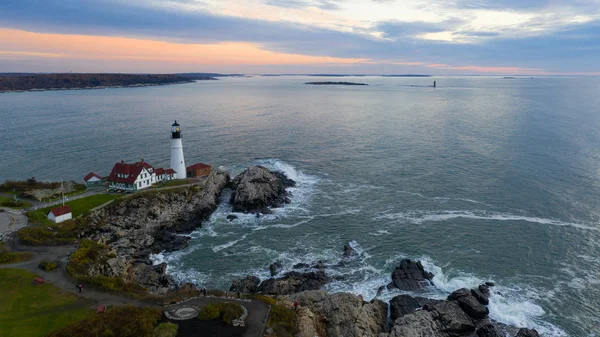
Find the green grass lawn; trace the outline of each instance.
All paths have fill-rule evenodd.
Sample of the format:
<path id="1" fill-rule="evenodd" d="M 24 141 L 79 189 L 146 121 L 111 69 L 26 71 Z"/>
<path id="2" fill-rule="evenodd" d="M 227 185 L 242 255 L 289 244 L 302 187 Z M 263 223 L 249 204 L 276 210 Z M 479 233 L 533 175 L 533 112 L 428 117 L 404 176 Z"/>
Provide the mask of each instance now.
<path id="1" fill-rule="evenodd" d="M 27 208 L 32 206 L 31 204 L 21 200 L 17 201 L 18 204 L 19 202 L 19 205 L 11 205 L 11 203 L 15 202 L 15 200 L 11 198 L 0 196 L 0 206 L 6 207 L 19 209 L 22 208 Z"/>
<path id="2" fill-rule="evenodd" d="M 54 330 L 60 329 L 70 324 L 95 315 L 94 310 L 89 309 L 87 304 L 72 294 L 66 293 L 51 284 L 33 285 L 32 280 L 38 276 L 30 272 L 18 269 L 0 269 L 0 319 L 0 336 L 23 337 L 42 337 Z"/>
<path id="3" fill-rule="evenodd" d="M 72 216 L 74 218 L 89 211 L 94 208 L 114 199 L 121 197 L 120 195 L 104 194 L 97 194 L 65 203 L 73 210 Z M 40 223 L 44 225 L 53 225 L 54 223 L 46 218 L 51 208 L 58 207 L 61 205 L 56 205 L 54 206 L 34 211 L 27 212 L 30 221 L 34 223 Z"/>

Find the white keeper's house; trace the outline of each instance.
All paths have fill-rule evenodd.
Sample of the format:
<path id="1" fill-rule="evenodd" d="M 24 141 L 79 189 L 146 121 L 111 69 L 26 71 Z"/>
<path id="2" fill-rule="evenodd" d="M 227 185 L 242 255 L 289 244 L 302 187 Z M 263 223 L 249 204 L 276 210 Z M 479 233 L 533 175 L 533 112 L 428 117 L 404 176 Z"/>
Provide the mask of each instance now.
<path id="1" fill-rule="evenodd" d="M 65 205 L 59 207 L 51 209 L 47 216 L 50 220 L 56 223 L 59 223 L 68 220 L 72 219 L 72 211 L 70 207 Z"/>
<path id="2" fill-rule="evenodd" d="M 155 169 L 148 163 L 141 159 L 142 160 L 133 164 L 128 164 L 123 161 L 115 164 L 108 178 L 109 188 L 119 190 L 132 192 L 150 187 L 155 183 L 165 180 L 171 180 L 175 178 L 176 172 L 171 169 L 167 169 L 159 168 Z"/>

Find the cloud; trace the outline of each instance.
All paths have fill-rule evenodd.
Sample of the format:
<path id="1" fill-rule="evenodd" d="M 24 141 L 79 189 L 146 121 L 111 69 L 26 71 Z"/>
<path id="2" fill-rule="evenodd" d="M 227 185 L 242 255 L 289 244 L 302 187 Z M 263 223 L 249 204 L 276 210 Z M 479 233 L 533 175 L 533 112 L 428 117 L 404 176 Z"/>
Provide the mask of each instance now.
<path id="1" fill-rule="evenodd" d="M 216 1 L 182 0 L 142 0 L 134 2 L 119 0 L 0 0 L 0 27 L 42 33 L 119 37 L 158 41 L 180 45 L 214 45 L 230 43 L 244 43 L 260 50 L 280 54 L 367 60 L 372 64 L 381 64 L 380 68 L 369 68 L 362 62 L 359 69 L 374 69 L 379 72 L 400 69 L 462 73 L 477 72 L 482 69 L 538 69 L 575 72 L 600 71 L 597 60 L 600 55 L 599 27 L 593 19 L 599 7 L 584 1 L 581 6 L 564 7 L 562 3 L 557 3 L 554 9 L 541 5 L 539 1 L 524 1 L 528 5 L 519 7 L 516 1 L 501 1 L 506 7 L 502 8 L 489 1 L 428 1 L 431 16 L 419 10 L 419 6 L 407 7 L 410 3 L 425 4 L 425 0 L 403 1 L 373 1 L 367 4 L 360 0 L 328 1 L 296 0 L 285 2 L 281 0 L 246 0 L 243 7 L 229 0 Z M 19 49 L 0 42 L 0 51 L 6 52 L 64 54 L 63 50 L 56 48 L 52 50 Z M 432 67 L 427 64 L 441 64 L 452 65 L 447 67 Z M 328 8 L 326 3 L 335 4 L 335 8 Z M 138 58 L 151 57 L 139 54 Z M 299 17 L 298 13 L 311 17 Z M 519 12 L 510 8 L 524 9 Z"/>

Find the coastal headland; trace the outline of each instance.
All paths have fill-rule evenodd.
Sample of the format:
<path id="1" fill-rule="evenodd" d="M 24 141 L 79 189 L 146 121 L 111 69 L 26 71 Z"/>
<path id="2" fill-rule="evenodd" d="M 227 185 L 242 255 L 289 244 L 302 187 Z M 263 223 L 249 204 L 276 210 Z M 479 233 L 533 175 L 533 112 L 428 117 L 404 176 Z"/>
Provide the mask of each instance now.
<path id="1" fill-rule="evenodd" d="M 56 74 L 4 74 L 0 75 L 0 92 L 38 91 L 55 90 L 101 89 L 108 88 L 128 87 L 151 86 L 187 83 L 200 80 L 216 80 L 216 78 L 209 76 L 203 76 L 199 74 L 120 74 L 98 73 L 58 73 Z"/>
<path id="2" fill-rule="evenodd" d="M 486 282 L 472 289 L 457 289 L 445 299 L 433 299 L 406 294 L 395 296 L 389 304 L 376 298 L 383 292 L 398 291 L 425 294 L 434 284 L 434 275 L 417 260 L 401 259 L 391 274 L 390 282 L 379 287 L 377 296 L 369 301 L 350 293 L 328 293 L 322 290 L 323 286 L 345 276 L 331 276 L 329 271 L 347 263 L 359 255 L 348 242 L 341 250 L 337 261 L 308 261 L 292 266 L 284 266 L 277 260 L 268 267 L 272 277 L 261 281 L 254 274 L 234 281 L 227 292 L 212 290 L 209 294 L 231 298 L 207 300 L 194 283 L 179 284 L 168 274 L 166 262 L 156 265 L 149 258 L 152 253 L 177 251 L 186 247 L 190 238 L 186 235 L 201 226 L 218 206 L 220 196 L 225 189 L 231 189 L 230 202 L 234 211 L 260 215 L 294 201 L 287 189 L 296 183 L 280 172 L 273 172 L 262 166 L 252 166 L 231 180 L 228 172 L 216 169 L 205 179 L 192 184 L 170 188 L 146 190 L 125 196 L 72 220 L 50 226 L 28 226 L 9 238 L 8 244 L 15 251 L 34 251 L 34 261 L 13 264 L 31 271 L 41 258 L 50 262 L 56 262 L 57 274 L 48 274 L 48 279 L 68 290 L 76 282 L 83 282 L 92 287 L 91 296 L 98 300 L 102 292 L 109 292 L 110 303 L 146 306 L 141 298 L 153 299 L 151 305 L 170 313 L 191 311 L 195 308 L 244 298 L 248 303 L 240 302 L 247 312 L 237 322 L 248 320 L 248 327 L 237 331 L 240 336 L 357 336 L 398 337 L 402 336 L 465 337 L 479 336 L 496 337 L 504 336 L 531 337 L 540 336 L 535 330 L 510 326 L 491 320 L 487 306 L 494 297 L 494 283 Z M 74 243 L 77 249 L 64 256 Z M 194 316 L 184 322 L 198 319 Z M 35 241 L 37 246 L 27 246 Z"/>
<path id="3" fill-rule="evenodd" d="M 366 86 L 369 84 L 363 83 L 354 82 L 336 81 L 318 81 L 316 82 L 307 82 L 304 84 L 309 85 L 336 85 L 355 86 Z"/>

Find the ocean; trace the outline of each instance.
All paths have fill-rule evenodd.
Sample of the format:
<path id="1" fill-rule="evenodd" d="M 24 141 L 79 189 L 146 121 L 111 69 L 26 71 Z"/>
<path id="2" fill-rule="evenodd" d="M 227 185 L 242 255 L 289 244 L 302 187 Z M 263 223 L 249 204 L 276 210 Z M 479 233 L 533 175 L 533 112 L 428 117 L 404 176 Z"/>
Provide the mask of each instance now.
<path id="1" fill-rule="evenodd" d="M 229 223 L 228 192 L 213 217 L 195 232 L 187 250 L 153 256 L 155 262 L 168 261 L 168 271 L 179 280 L 227 290 L 232 280 L 249 274 L 268 278 L 268 264 L 281 260 L 287 271 L 296 263 L 325 260 L 335 265 L 341 258 L 344 244 L 350 242 L 358 254 L 344 267 L 330 268 L 329 273 L 342 278 L 325 287 L 330 292 L 344 291 L 362 295 L 367 300 L 376 296 L 377 288 L 388 283 L 394 266 L 403 258 L 421 259 L 434 276 L 435 287 L 425 292 L 427 297 L 442 298 L 455 289 L 492 281 L 496 283 L 489 308 L 491 317 L 503 323 L 537 329 L 544 336 L 600 336 L 600 113 L 600 78 L 550 77 L 505 79 L 501 77 L 451 77 L 417 78 L 345 77 L 344 81 L 365 82 L 370 86 L 308 86 L 303 82 L 333 79 L 302 76 L 262 77 L 258 76 L 169 86 L 71 91 L 56 91 L 0 94 L 0 179 L 82 180 L 90 170 L 106 176 L 115 162 L 143 159 L 156 167 L 168 166 L 170 151 L 170 126 L 175 119 L 181 124 L 186 164 L 202 162 L 239 174 L 246 166 L 258 164 L 282 171 L 296 181 L 291 204 L 263 217 L 239 214 L 237 219 Z M 379 298 L 388 300 L 402 292 L 386 291 Z M 428 88 L 436 79 L 438 88 Z"/>

